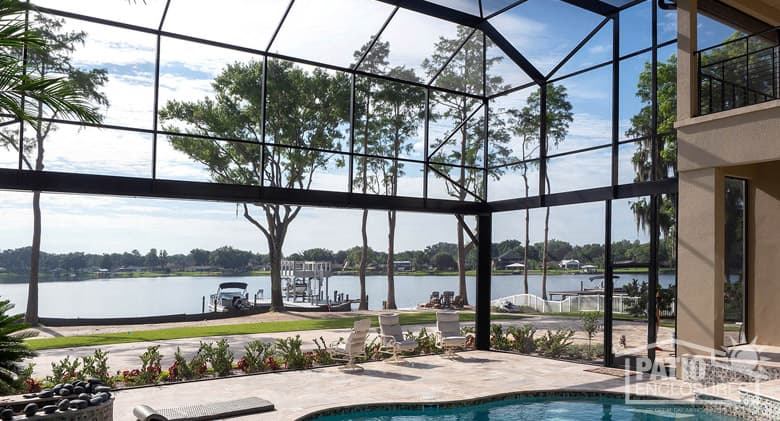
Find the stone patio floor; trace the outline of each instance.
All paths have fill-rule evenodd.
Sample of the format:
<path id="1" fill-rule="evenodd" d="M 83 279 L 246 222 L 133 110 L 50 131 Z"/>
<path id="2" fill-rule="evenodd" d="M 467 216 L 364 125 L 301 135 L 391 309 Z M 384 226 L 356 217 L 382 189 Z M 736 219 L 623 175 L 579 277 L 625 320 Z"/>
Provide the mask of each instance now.
<path id="1" fill-rule="evenodd" d="M 364 363 L 362 372 L 348 372 L 335 367 L 289 372 L 277 372 L 257 375 L 117 391 L 114 412 L 114 420 L 133 420 L 132 408 L 141 404 L 162 408 L 217 402 L 252 396 L 256 396 L 270 401 L 276 405 L 275 412 L 235 418 L 245 420 L 292 420 L 312 412 L 333 407 L 357 404 L 403 402 L 436 402 L 469 399 L 485 396 L 522 391 L 563 389 L 568 390 L 625 392 L 626 381 L 619 369 L 607 375 L 596 366 L 499 352 L 468 351 L 451 360 L 438 355 L 409 358 L 403 365 L 380 362 Z M 674 380 L 655 380 L 644 377 L 633 391 L 639 393 L 678 399 L 693 399 L 693 394 L 687 384 Z"/>

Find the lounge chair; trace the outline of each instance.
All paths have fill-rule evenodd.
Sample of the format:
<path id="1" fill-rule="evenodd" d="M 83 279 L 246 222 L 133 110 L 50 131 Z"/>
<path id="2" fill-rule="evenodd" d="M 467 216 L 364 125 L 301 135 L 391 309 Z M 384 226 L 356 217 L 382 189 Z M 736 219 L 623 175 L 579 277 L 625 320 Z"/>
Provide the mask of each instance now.
<path id="1" fill-rule="evenodd" d="M 355 363 L 356 358 L 362 357 L 366 357 L 365 346 L 370 327 L 370 319 L 362 319 L 354 322 L 352 331 L 344 342 L 339 342 L 331 346 L 329 350 L 335 360 L 346 361 L 346 365 L 341 367 L 345 369 L 357 369 L 362 368 Z"/>
<path id="2" fill-rule="evenodd" d="M 414 351 L 417 347 L 417 341 L 405 339 L 401 328 L 398 314 L 379 314 L 379 319 L 381 344 L 380 349 L 381 352 L 393 355 L 388 361 L 398 362 L 402 361 L 398 354 L 403 352 Z"/>
<path id="3" fill-rule="evenodd" d="M 440 311 L 436 313 L 437 322 L 436 341 L 436 346 L 444 351 L 446 357 L 451 358 L 455 356 L 455 350 L 460 349 L 465 349 L 467 342 L 467 337 L 461 336 L 460 329 L 459 314 L 455 312 L 444 311 Z"/>
<path id="4" fill-rule="evenodd" d="M 189 421 L 198 420 L 212 420 L 229 418 L 265 412 L 274 410 L 274 405 L 268 401 L 255 397 L 249 397 L 230 401 L 207 404 L 200 404 L 166 409 L 156 410 L 146 405 L 140 405 L 135 407 L 132 411 L 135 419 L 142 421 L 176 421 L 185 420 Z"/>
<path id="5" fill-rule="evenodd" d="M 451 308 L 452 306 L 453 299 L 455 295 L 454 291 L 443 291 L 442 294 L 441 303 L 441 307 L 444 308 Z"/>

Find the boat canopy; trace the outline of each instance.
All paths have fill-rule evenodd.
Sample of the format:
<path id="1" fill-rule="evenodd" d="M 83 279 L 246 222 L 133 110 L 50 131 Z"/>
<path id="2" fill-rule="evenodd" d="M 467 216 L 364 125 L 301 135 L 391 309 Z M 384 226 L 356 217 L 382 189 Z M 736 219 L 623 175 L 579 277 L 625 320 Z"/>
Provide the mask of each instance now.
<path id="1" fill-rule="evenodd" d="M 235 288 L 240 289 L 246 289 L 248 285 L 247 283 L 239 282 L 225 282 L 219 284 L 219 289 Z"/>

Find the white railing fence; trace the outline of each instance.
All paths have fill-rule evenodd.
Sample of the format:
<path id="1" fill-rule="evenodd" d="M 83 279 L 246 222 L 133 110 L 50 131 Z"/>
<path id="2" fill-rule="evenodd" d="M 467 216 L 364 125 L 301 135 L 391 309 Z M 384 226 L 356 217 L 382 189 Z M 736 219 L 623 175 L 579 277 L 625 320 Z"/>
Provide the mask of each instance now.
<path id="1" fill-rule="evenodd" d="M 592 295 L 572 296 L 560 301 L 552 300 L 545 300 L 533 294 L 517 294 L 515 295 L 499 298 L 491 301 L 491 305 L 497 307 L 504 307 L 506 303 L 510 303 L 514 306 L 519 307 L 524 307 L 533 312 L 548 313 L 560 313 L 590 311 L 603 311 L 605 295 Z M 640 297 L 614 296 L 612 299 L 613 313 L 628 313 L 630 308 L 636 305 Z M 661 312 L 663 317 L 672 317 L 674 314 L 673 310 Z"/>

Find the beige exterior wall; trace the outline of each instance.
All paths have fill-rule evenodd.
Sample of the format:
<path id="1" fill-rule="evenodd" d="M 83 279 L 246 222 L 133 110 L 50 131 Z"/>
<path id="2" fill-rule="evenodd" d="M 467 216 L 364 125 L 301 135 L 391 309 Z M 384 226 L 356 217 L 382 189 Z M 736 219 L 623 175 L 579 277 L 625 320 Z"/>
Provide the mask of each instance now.
<path id="1" fill-rule="evenodd" d="M 776 324 L 780 319 L 780 275 L 777 269 L 777 265 L 780 258 L 780 161 L 726 168 L 722 171 L 726 175 L 748 179 L 748 245 L 747 249 L 748 265 L 748 304 L 747 321 L 748 327 L 747 338 L 760 344 L 773 345 L 780 345 L 780 330 Z"/>
<path id="2" fill-rule="evenodd" d="M 780 100 L 695 118 L 697 93 L 695 74 L 696 26 L 696 0 L 680 0 L 678 4 L 678 118 L 675 126 L 678 132 L 679 204 L 678 235 L 678 305 L 677 328 L 679 340 L 703 347 L 719 349 L 723 344 L 723 302 L 725 245 L 724 218 L 725 177 L 730 176 L 748 179 L 748 280 L 747 337 L 761 344 L 780 345 L 780 272 L 777 268 L 780 261 Z M 702 353 L 701 348 L 680 346 L 678 355 Z"/>
<path id="3" fill-rule="evenodd" d="M 780 159 L 780 100 L 778 100 L 699 117 L 680 120 L 675 125 L 678 131 L 678 170 L 685 171 L 707 168 L 749 164 Z"/>
<path id="4" fill-rule="evenodd" d="M 723 298 L 724 274 L 723 267 L 724 245 L 723 224 L 717 223 L 723 219 L 723 176 L 719 170 L 712 168 L 693 171 L 681 172 L 679 180 L 678 239 L 677 338 L 685 342 L 712 349 L 719 349 L 723 339 Z M 699 353 L 696 348 L 678 346 L 678 355 Z"/>

